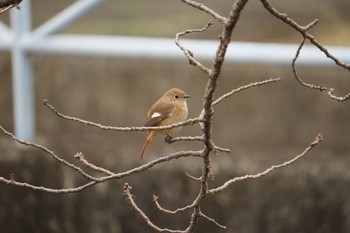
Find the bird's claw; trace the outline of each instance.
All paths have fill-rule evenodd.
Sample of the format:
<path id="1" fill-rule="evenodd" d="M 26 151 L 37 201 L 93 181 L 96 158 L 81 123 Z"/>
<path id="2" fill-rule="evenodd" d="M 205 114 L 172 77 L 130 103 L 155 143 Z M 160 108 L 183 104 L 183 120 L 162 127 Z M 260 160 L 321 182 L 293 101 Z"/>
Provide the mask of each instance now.
<path id="1" fill-rule="evenodd" d="M 165 138 L 165 142 L 169 144 L 173 143 L 172 138 L 170 135 L 167 135 Z"/>

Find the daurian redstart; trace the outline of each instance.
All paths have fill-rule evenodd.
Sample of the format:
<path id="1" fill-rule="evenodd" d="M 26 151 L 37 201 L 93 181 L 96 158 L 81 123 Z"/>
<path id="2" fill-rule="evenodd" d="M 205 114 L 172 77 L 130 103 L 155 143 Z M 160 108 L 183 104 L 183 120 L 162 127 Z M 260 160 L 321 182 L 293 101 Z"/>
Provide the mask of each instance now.
<path id="1" fill-rule="evenodd" d="M 147 114 L 147 118 L 146 122 L 144 126 L 162 126 L 169 125 L 181 122 L 187 120 L 188 110 L 186 100 L 189 96 L 185 92 L 181 90 L 176 88 L 172 88 L 165 93 L 161 98 L 157 100 L 149 110 Z M 153 137 L 159 133 L 167 136 L 165 140 L 169 142 L 171 138 L 169 134 L 175 133 L 179 131 L 181 127 L 174 128 L 165 130 L 152 130 L 148 131 L 148 134 L 141 153 L 140 158 L 142 158 L 145 151 L 150 142 L 152 141 Z"/>

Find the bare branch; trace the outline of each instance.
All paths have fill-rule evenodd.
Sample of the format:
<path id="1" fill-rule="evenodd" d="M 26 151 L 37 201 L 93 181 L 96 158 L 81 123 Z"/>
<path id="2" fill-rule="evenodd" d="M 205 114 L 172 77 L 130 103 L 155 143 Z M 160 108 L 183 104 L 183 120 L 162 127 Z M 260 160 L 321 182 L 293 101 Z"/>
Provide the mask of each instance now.
<path id="1" fill-rule="evenodd" d="M 274 82 L 277 82 L 281 80 L 281 78 L 271 78 L 263 81 L 251 83 L 247 85 L 239 87 L 240 88 L 235 89 L 223 95 L 217 99 L 213 102 L 212 106 L 214 106 L 221 102 L 223 100 L 237 93 L 250 88 L 252 87 L 256 87 L 267 84 Z"/>
<path id="2" fill-rule="evenodd" d="M 306 39 L 308 40 L 327 56 L 330 59 L 334 61 L 336 65 L 350 71 L 350 64 L 342 63 L 338 58 L 333 55 L 310 34 L 307 31 L 318 23 L 318 19 L 316 19 L 308 25 L 304 26 L 299 25 L 298 23 L 289 17 L 286 13 L 282 13 L 277 10 L 273 7 L 271 5 L 268 0 L 260 0 L 265 8 L 273 15 L 296 30 L 302 35 L 303 39 L 293 59 L 292 64 L 292 68 L 294 76 L 298 81 L 302 85 L 312 89 L 316 89 L 322 91 L 327 89 L 326 87 L 313 85 L 314 84 L 309 84 L 302 81 L 297 72 L 295 66 L 296 61 L 303 46 Z M 345 95 L 345 98 L 339 97 L 333 95 L 333 89 L 329 90 L 328 94 L 330 98 L 335 99 L 341 102 L 348 99 Z"/>
<path id="3" fill-rule="evenodd" d="M 159 210 L 169 214 L 176 214 L 176 213 L 184 211 L 194 207 L 196 204 L 194 201 L 193 203 L 181 208 L 179 208 L 173 211 L 171 210 L 166 209 L 161 206 L 158 201 L 159 197 L 155 195 L 153 195 L 153 201 Z"/>
<path id="4" fill-rule="evenodd" d="M 196 2 L 191 0 L 180 0 L 183 2 L 191 6 L 207 13 L 213 17 L 213 18 L 217 19 L 220 23 L 224 24 L 226 20 L 226 18 L 220 15 L 219 14 L 208 7 L 201 3 Z"/>
<path id="5" fill-rule="evenodd" d="M 231 151 L 231 150 L 227 148 L 223 148 L 216 145 L 214 145 L 213 150 L 213 151 L 216 155 L 218 151 L 219 152 L 230 153 Z"/>
<path id="6" fill-rule="evenodd" d="M 80 152 L 78 152 L 75 156 L 74 154 L 74 158 L 78 159 L 81 162 L 86 166 L 92 169 L 93 170 L 103 173 L 107 175 L 113 175 L 114 173 L 104 168 L 100 167 L 97 166 L 89 162 L 85 159 L 83 154 Z"/>
<path id="7" fill-rule="evenodd" d="M 219 227 L 223 229 L 226 229 L 227 227 L 218 223 L 217 221 L 212 218 L 211 218 L 206 215 L 201 211 L 200 212 L 200 216 L 213 223 Z"/>
<path id="8" fill-rule="evenodd" d="M 336 89 L 330 88 L 329 92 L 328 90 L 328 96 L 329 94 L 330 98 L 337 100 L 340 102 L 342 102 L 350 99 L 350 93 L 349 93 L 342 97 L 337 96 L 333 94 L 335 90 Z"/>
<path id="9" fill-rule="evenodd" d="M 203 113 L 200 117 L 203 121 L 202 129 L 204 133 L 204 141 L 205 147 L 203 153 L 203 163 L 201 179 L 200 184 L 200 189 L 197 197 L 195 201 L 195 205 L 191 217 L 190 223 L 186 231 L 192 233 L 198 221 L 199 217 L 201 217 L 200 212 L 200 204 L 202 200 L 206 197 L 208 190 L 208 180 L 211 175 L 211 166 L 210 155 L 214 149 L 214 145 L 212 141 L 212 119 L 214 112 L 212 104 L 213 103 L 214 93 L 217 87 L 218 80 L 223 64 L 228 45 L 229 45 L 233 31 L 239 19 L 240 14 L 248 0 L 237 0 L 234 4 L 226 21 L 224 25 L 224 28 L 220 38 L 220 42 L 215 57 L 214 63 L 211 70 L 207 84 L 203 100 Z"/>
<path id="10" fill-rule="evenodd" d="M 27 188 L 36 191 L 46 192 L 56 194 L 76 193 L 81 191 L 97 183 L 95 181 L 91 181 L 91 182 L 85 184 L 78 187 L 73 188 L 69 188 L 59 189 L 51 188 L 29 184 L 25 182 L 21 182 L 15 181 L 12 177 L 10 180 L 3 177 L 0 177 L 0 182 L 10 185 L 12 185 L 23 188 Z"/>
<path id="11" fill-rule="evenodd" d="M 188 125 L 193 125 L 198 123 L 202 121 L 199 118 L 189 119 L 185 121 L 170 125 L 165 126 L 149 127 L 121 127 L 107 126 L 97 123 L 85 120 L 75 117 L 68 116 L 63 114 L 56 110 L 53 106 L 48 103 L 48 100 L 43 100 L 43 105 L 47 107 L 52 111 L 58 116 L 63 119 L 77 122 L 82 124 L 99 128 L 103 130 L 110 130 L 114 131 L 131 132 L 140 131 L 157 130 L 161 131 L 162 130 L 168 129 L 175 128 Z"/>
<path id="12" fill-rule="evenodd" d="M 50 188 L 39 186 L 34 185 L 23 182 L 18 182 L 13 179 L 13 177 L 10 179 L 0 177 L 0 182 L 24 188 L 28 188 L 33 190 L 57 194 L 68 193 L 76 193 L 94 185 L 114 179 L 121 179 L 130 175 L 144 171 L 149 169 L 158 164 L 180 158 L 185 157 L 193 156 L 194 157 L 202 157 L 202 151 L 182 151 L 180 152 L 174 153 L 167 156 L 161 157 L 138 167 L 129 170 L 124 172 L 116 173 L 111 173 L 110 171 L 101 169 L 85 160 L 84 164 L 88 164 L 89 167 L 102 172 L 110 173 L 110 175 L 99 178 L 91 177 L 91 182 L 78 186 L 70 188 Z M 3 127 L 0 126 L 0 128 L 4 133 L 8 135 L 12 135 L 14 140 L 22 144 L 36 147 L 40 149 L 43 148 L 44 151 L 49 151 L 48 149 L 42 146 L 20 140 L 7 131 L 3 131 Z M 71 164 L 73 170 L 81 170 L 82 176 L 86 177 L 87 175 L 83 175 L 84 173 L 81 169 Z M 81 155 L 78 155 L 77 159 L 82 159 Z M 77 169 L 73 169 L 76 167 Z"/>
<path id="13" fill-rule="evenodd" d="M 284 22 L 285 23 L 289 25 L 297 31 L 305 38 L 307 39 L 313 44 L 329 58 L 332 60 L 339 66 L 350 71 L 350 64 L 346 64 L 342 62 L 336 57 L 333 55 L 323 46 L 310 34 L 306 31 L 309 29 L 317 23 L 317 20 L 315 20 L 311 23 L 310 24 L 305 26 L 301 26 L 287 15 L 286 13 L 282 13 L 277 10 L 273 7 L 271 5 L 268 0 L 260 0 L 265 8 L 266 9 L 273 15 Z"/>
<path id="14" fill-rule="evenodd" d="M 185 174 L 191 179 L 195 180 L 196 181 L 201 181 L 202 180 L 202 176 L 200 177 L 195 177 L 186 172 Z"/>
<path id="15" fill-rule="evenodd" d="M 203 141 L 203 136 L 181 136 L 183 137 L 179 137 L 171 138 L 169 141 L 169 143 L 171 143 L 179 141 Z"/>
<path id="16" fill-rule="evenodd" d="M 145 213 L 139 208 L 134 199 L 131 193 L 131 191 L 132 187 L 127 183 L 125 183 L 124 186 L 124 194 L 126 195 L 126 199 L 128 200 L 132 207 L 132 208 L 136 210 L 146 223 L 149 226 L 155 230 L 159 232 L 179 233 L 185 233 L 186 231 L 177 230 L 173 230 L 166 228 L 161 228 L 153 223 Z"/>
<path id="17" fill-rule="evenodd" d="M 180 44 L 179 39 L 179 37 L 183 36 L 190 33 L 197 32 L 201 32 L 205 31 L 208 27 L 212 25 L 212 24 L 210 21 L 204 28 L 200 29 L 192 29 L 186 30 L 182 32 L 177 33 L 175 37 L 175 42 L 177 46 L 181 49 L 189 60 L 189 63 L 194 66 L 196 66 L 206 73 L 209 74 L 210 74 L 211 70 L 205 66 L 195 59 L 193 53 Z"/>
<path id="18" fill-rule="evenodd" d="M 230 185 L 239 181 L 244 181 L 244 180 L 261 178 L 261 177 L 265 176 L 274 170 L 276 170 L 290 165 L 306 155 L 311 149 L 317 145 L 322 141 L 323 141 L 323 136 L 320 134 L 318 134 L 314 141 L 300 154 L 289 160 L 283 163 L 276 165 L 274 165 L 264 171 L 254 175 L 247 175 L 239 177 L 234 178 L 227 181 L 221 186 L 210 190 L 209 189 L 208 194 L 215 194 L 223 191 L 229 187 Z"/>
<path id="19" fill-rule="evenodd" d="M 39 149 L 40 150 L 51 156 L 54 159 L 60 163 L 76 171 L 84 177 L 89 180 L 94 181 L 98 180 L 98 178 L 92 176 L 86 173 L 80 168 L 70 163 L 64 159 L 58 156 L 52 151 L 45 147 L 41 145 L 30 142 L 23 140 L 19 139 L 14 135 L 11 133 L 7 131 L 0 125 L 0 131 L 1 131 L 6 135 L 10 137 L 15 141 L 23 145 L 28 146 Z"/>
<path id="20" fill-rule="evenodd" d="M 300 77 L 296 69 L 296 62 L 300 54 L 300 52 L 305 42 L 305 38 L 303 38 L 301 43 L 298 48 L 296 53 L 292 61 L 292 69 L 294 76 L 294 77 L 301 85 L 309 88 L 318 90 L 320 91 L 327 90 L 327 88 L 319 85 L 320 86 L 312 85 L 314 84 L 305 83 Z"/>

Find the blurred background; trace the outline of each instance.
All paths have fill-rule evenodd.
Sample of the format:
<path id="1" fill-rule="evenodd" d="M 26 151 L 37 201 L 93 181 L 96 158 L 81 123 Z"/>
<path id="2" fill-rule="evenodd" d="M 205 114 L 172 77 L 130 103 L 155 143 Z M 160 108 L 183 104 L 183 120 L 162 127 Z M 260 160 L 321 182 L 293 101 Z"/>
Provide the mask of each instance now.
<path id="1" fill-rule="evenodd" d="M 251 89 L 233 96 L 215 108 L 213 135 L 218 146 L 230 148 L 232 153 L 212 157 L 214 178 L 209 185 L 215 187 L 235 176 L 256 173 L 289 159 L 302 152 L 320 132 L 326 139 L 304 158 L 291 166 L 274 172 L 259 180 L 237 183 L 221 194 L 207 198 L 202 211 L 228 227 L 223 230 L 204 220 L 200 220 L 197 232 L 287 232 L 338 232 L 350 232 L 350 106 L 348 102 L 340 103 L 329 98 L 327 94 L 301 87 L 294 79 L 290 66 L 226 63 L 220 78 L 216 97 L 240 86 L 274 77 L 282 77 L 282 82 Z M 144 160 L 140 161 L 139 154 L 146 136 L 143 132 L 125 133 L 105 131 L 60 119 L 41 104 L 45 98 L 62 113 L 107 125 L 118 126 L 141 126 L 145 121 L 147 110 L 167 89 L 178 86 L 193 97 L 188 101 L 189 118 L 197 117 L 200 112 L 207 78 L 204 73 L 189 65 L 186 58 L 176 61 L 168 60 L 52 55 L 37 55 L 33 55 L 37 133 L 35 142 L 42 144 L 69 161 L 79 164 L 72 156 L 81 151 L 88 160 L 116 172 L 124 171 L 166 154 L 181 150 L 197 150 L 204 146 L 200 143 L 181 142 L 169 145 L 165 144 L 162 137 L 156 139 L 146 152 Z M 152 232 L 130 206 L 122 195 L 123 184 L 127 182 L 132 186 L 136 201 L 155 223 L 163 227 L 185 229 L 189 220 L 190 212 L 170 216 L 157 210 L 152 201 L 152 194 L 160 196 L 160 203 L 171 210 L 191 203 L 198 191 L 198 184 L 186 177 L 185 172 L 200 176 L 202 162 L 196 158 L 187 158 L 160 165 L 142 174 L 95 186 L 77 194 L 57 195 L 38 192 L 0 184 L 0 232 L 104 232 Z M 65 30 L 63 34 L 82 34 L 119 35 L 173 38 L 176 33 L 191 28 L 201 28 L 210 20 L 209 16 L 178 1 L 169 0 L 127 1 L 115 0 L 106 2 Z M 86 182 L 79 175 L 57 163 L 41 151 L 30 148 L 19 148 L 10 138 L 0 135 L 0 175 L 8 179 L 12 173 L 16 180 L 54 188 L 71 187 Z M 300 24 L 307 24 L 317 17 L 321 21 L 311 31 L 320 43 L 327 45 L 350 46 L 349 0 L 273 1 L 272 5 L 296 19 Z M 233 41 L 273 42 L 298 44 L 301 39 L 297 33 L 267 13 L 258 1 L 249 1 L 233 35 Z M 299 66 L 298 71 L 304 81 L 335 88 L 340 96 L 350 92 L 350 73 L 336 66 Z M 10 53 L 0 52 L 0 124 L 9 130 L 13 131 L 12 77 Z M 54 1 L 34 0 L 32 6 L 34 29 L 75 1 Z M 203 34 L 192 34 L 188 38 L 217 40 L 221 27 L 217 22 Z M 207 1 L 202 1 L 224 16 L 228 13 L 233 1 Z M 187 126 L 178 135 L 202 135 L 198 126 Z M 9 22 L 8 12 L 0 16 L 3 22 Z"/>

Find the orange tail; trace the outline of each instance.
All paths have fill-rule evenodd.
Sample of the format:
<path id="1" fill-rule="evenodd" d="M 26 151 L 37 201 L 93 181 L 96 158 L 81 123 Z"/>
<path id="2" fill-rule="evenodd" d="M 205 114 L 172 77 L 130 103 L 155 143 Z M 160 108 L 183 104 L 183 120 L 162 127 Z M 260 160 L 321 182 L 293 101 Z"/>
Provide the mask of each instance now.
<path id="1" fill-rule="evenodd" d="M 141 160 L 143 157 L 143 155 L 147 147 L 150 143 L 152 140 L 154 135 L 153 131 L 149 131 L 145 142 L 141 153 L 140 158 Z"/>

